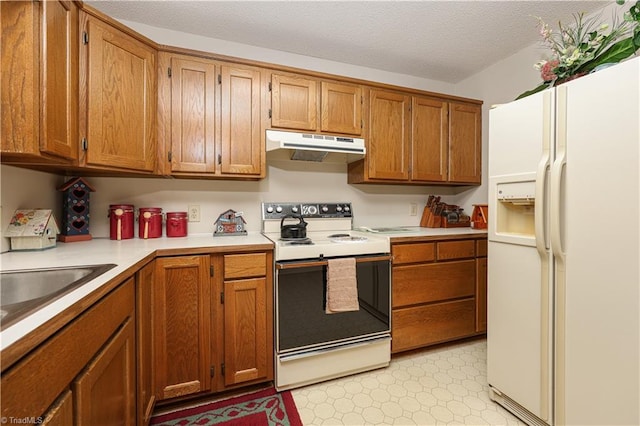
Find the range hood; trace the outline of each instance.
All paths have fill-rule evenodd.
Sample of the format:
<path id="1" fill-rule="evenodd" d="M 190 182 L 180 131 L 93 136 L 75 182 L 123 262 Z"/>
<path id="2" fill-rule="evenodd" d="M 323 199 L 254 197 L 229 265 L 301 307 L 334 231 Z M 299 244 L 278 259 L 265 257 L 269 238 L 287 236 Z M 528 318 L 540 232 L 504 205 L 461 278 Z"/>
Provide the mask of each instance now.
<path id="1" fill-rule="evenodd" d="M 317 162 L 324 161 L 330 153 L 341 154 L 342 162 L 351 162 L 363 158 L 366 152 L 364 144 L 364 139 L 343 136 L 293 132 L 284 131 L 266 130 L 266 152 L 280 152 L 285 151 L 291 160 L 313 161 Z M 337 157 L 333 154 L 333 158 Z"/>

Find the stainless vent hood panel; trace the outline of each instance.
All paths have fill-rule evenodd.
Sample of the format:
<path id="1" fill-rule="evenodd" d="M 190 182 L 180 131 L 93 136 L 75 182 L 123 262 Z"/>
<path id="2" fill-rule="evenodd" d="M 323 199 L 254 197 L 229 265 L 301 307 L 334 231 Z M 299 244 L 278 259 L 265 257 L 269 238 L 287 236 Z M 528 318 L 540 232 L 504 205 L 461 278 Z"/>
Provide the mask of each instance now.
<path id="1" fill-rule="evenodd" d="M 366 152 L 364 144 L 364 139 L 350 137 L 330 135 L 322 135 L 307 133 L 289 132 L 270 130 L 266 130 L 266 148 L 267 152 L 278 151 L 289 151 L 291 160 L 314 161 L 323 161 L 328 153 L 337 153 L 348 154 L 344 156 L 346 162 L 351 162 L 363 158 Z"/>

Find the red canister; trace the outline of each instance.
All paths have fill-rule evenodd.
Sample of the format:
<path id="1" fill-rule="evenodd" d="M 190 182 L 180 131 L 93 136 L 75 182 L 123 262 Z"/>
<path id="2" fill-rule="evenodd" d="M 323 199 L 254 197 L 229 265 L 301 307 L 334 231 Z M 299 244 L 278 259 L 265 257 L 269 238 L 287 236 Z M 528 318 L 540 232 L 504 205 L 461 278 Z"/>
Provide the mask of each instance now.
<path id="1" fill-rule="evenodd" d="M 138 220 L 139 224 L 138 231 L 138 237 L 143 239 L 154 238 L 158 238 L 162 236 L 162 209 L 157 207 L 148 207 L 146 208 L 139 208 L 138 215 Z"/>
<path id="2" fill-rule="evenodd" d="M 134 237 L 134 206 L 130 204 L 117 204 L 109 206 L 110 230 L 110 240 L 117 240 L 130 239 Z"/>
<path id="3" fill-rule="evenodd" d="M 166 233 L 167 237 L 183 237 L 187 236 L 187 212 L 166 212 Z"/>

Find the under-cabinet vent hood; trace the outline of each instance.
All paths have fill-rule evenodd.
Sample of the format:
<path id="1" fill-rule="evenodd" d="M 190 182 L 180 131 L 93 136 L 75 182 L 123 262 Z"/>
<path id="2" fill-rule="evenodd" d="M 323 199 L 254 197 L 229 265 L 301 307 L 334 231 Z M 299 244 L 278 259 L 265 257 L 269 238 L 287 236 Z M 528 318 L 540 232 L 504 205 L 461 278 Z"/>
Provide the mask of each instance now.
<path id="1" fill-rule="evenodd" d="M 364 143 L 364 139 L 351 137 L 292 132 L 270 130 L 266 130 L 266 148 L 267 152 L 271 152 L 286 151 L 288 158 L 292 160 L 313 161 L 317 162 L 324 161 L 329 155 L 334 153 L 341 154 L 342 162 L 352 162 L 364 157 L 366 150 Z M 336 157 L 333 154 L 334 161 Z"/>

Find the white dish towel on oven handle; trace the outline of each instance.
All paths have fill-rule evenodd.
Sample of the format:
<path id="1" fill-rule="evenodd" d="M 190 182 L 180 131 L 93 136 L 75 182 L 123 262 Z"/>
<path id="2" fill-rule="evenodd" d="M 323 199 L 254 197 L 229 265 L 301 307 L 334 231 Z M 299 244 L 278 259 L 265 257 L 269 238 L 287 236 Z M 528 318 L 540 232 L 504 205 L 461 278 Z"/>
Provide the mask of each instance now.
<path id="1" fill-rule="evenodd" d="M 328 314 L 351 311 L 358 311 L 359 309 L 356 270 L 356 258 L 338 258 L 338 259 L 328 259 L 327 274 L 326 307 L 325 312 Z"/>

